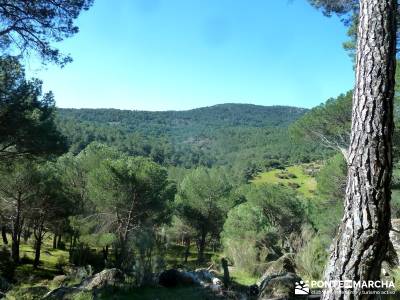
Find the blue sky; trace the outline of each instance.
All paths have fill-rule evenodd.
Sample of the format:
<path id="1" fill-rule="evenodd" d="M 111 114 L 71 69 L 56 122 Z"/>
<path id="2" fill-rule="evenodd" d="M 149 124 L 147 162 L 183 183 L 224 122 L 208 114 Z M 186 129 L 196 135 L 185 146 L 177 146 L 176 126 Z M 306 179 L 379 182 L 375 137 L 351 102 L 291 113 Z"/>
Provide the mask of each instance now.
<path id="1" fill-rule="evenodd" d="M 41 70 L 28 65 L 28 73 L 43 79 L 46 90 L 54 90 L 58 107 L 91 108 L 111 108 L 149 110 L 181 110 L 223 103 L 250 103 L 262 105 L 284 105 L 312 107 L 353 87 L 354 78 L 351 61 L 341 44 L 346 38 L 346 29 L 336 17 L 327 18 L 313 8 L 304 0 L 101 0 L 95 0 L 95 4 L 88 12 L 84 12 L 77 21 L 80 31 L 77 35 L 59 44 L 61 50 L 72 55 L 74 61 L 62 69 L 56 66 L 47 66 Z"/>

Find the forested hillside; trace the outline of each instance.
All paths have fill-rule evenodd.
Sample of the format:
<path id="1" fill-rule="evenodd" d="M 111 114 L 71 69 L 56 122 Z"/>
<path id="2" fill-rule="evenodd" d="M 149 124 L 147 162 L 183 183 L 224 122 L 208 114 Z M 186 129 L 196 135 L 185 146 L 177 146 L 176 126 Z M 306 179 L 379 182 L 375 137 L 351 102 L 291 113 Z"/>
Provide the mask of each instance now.
<path id="1" fill-rule="evenodd" d="M 319 158 L 324 154 L 320 147 L 316 152 L 317 145 L 309 142 L 293 144 L 288 134 L 288 126 L 305 114 L 308 109 L 280 106 L 273 106 L 269 107 L 245 104 L 223 104 L 185 111 L 166 111 L 160 112 L 120 110 L 112 109 L 58 109 L 58 125 L 61 131 L 67 138 L 72 152 L 77 153 L 83 149 L 90 143 L 95 141 L 111 145 L 129 154 L 147 156 L 159 163 L 175 166 L 182 166 L 188 168 L 199 165 L 208 166 L 220 165 L 231 166 L 239 162 L 243 169 L 245 164 L 252 164 L 262 169 L 269 164 L 303 162 Z"/>

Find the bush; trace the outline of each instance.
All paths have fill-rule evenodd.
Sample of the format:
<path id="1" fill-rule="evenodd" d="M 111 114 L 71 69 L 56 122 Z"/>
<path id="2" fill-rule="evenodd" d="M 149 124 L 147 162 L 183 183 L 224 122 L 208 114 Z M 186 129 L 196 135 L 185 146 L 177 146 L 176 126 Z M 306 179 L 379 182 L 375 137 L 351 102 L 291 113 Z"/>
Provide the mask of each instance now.
<path id="1" fill-rule="evenodd" d="M 20 263 L 23 264 L 31 264 L 33 263 L 33 259 L 28 257 L 27 253 L 25 252 L 24 252 L 22 257 L 20 259 Z"/>
<path id="2" fill-rule="evenodd" d="M 301 275 L 303 279 L 316 280 L 320 280 L 322 277 L 324 269 L 328 259 L 327 244 L 319 235 L 315 236 L 300 250 L 295 259 L 299 274 Z"/>
<path id="3" fill-rule="evenodd" d="M 245 242 L 242 240 L 234 241 L 236 240 L 230 240 L 225 243 L 225 247 L 224 247 L 226 255 L 233 261 L 235 268 L 240 269 L 238 270 L 244 271 L 250 274 L 254 274 L 256 271 L 258 265 L 257 261 L 258 251 L 254 245 L 255 241 L 250 241 Z"/>
<path id="4" fill-rule="evenodd" d="M 8 293 L 7 294 L 7 299 L 30 300 L 38 300 L 43 298 L 43 296 L 49 292 L 48 288 L 44 286 L 31 286 L 33 287 L 29 287 L 17 288 L 13 289 Z"/>
<path id="5" fill-rule="evenodd" d="M 89 248 L 88 246 L 83 244 L 79 244 L 76 249 L 72 250 L 70 254 L 70 259 L 69 257 L 70 263 L 71 263 L 77 266 L 85 266 L 89 265 L 93 267 L 96 272 L 98 272 L 104 269 L 104 263 L 103 256 L 101 253 L 97 253 Z"/>
<path id="6" fill-rule="evenodd" d="M 290 188 L 296 189 L 300 188 L 300 185 L 298 184 L 293 182 L 289 182 L 288 185 Z"/>
<path id="7" fill-rule="evenodd" d="M 216 254 L 214 254 L 213 256 L 212 254 L 211 261 L 211 262 L 214 266 L 214 268 L 216 268 L 220 269 L 221 263 L 221 259 L 220 255 Z"/>
<path id="8" fill-rule="evenodd" d="M 80 292 L 76 294 L 72 297 L 72 300 L 93 300 L 94 298 L 93 294 L 91 292 L 87 292 L 81 291 L 83 292 Z"/>
<path id="9" fill-rule="evenodd" d="M 56 268 L 59 273 L 62 273 L 65 266 L 68 264 L 66 259 L 65 256 L 62 255 L 57 258 L 57 261 L 55 265 Z"/>
<path id="10" fill-rule="evenodd" d="M 11 282 L 14 278 L 15 270 L 15 265 L 11 257 L 10 251 L 9 251 L 7 247 L 3 246 L 0 250 L 0 275 Z"/>

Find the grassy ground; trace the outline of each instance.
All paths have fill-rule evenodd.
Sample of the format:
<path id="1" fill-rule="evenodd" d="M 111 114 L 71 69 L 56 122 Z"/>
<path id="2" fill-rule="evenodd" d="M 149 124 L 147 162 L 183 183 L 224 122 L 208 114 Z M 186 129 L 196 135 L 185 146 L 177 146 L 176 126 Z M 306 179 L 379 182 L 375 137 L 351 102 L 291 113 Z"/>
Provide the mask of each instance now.
<path id="1" fill-rule="evenodd" d="M 33 242 L 21 243 L 20 247 L 21 263 L 15 270 L 15 287 L 11 292 L 7 294 L 7 299 L 26 300 L 40 299 L 46 291 L 59 287 L 52 280 L 55 276 L 60 274 L 60 270 L 56 265 L 63 261 L 68 263 L 68 251 L 56 250 L 52 249 L 52 239 L 48 237 L 43 246 L 41 256 L 41 263 L 38 269 L 33 269 L 32 264 L 34 256 Z M 144 288 L 132 289 L 125 291 L 118 291 L 106 292 L 100 295 L 100 299 L 136 299 L 151 300 L 156 299 L 160 300 L 179 299 L 216 299 L 214 295 L 210 294 L 202 289 L 195 286 L 181 287 L 169 289 L 165 288 Z M 217 254 L 209 250 L 205 252 L 205 263 L 197 263 L 197 250 L 194 244 L 191 248 L 187 263 L 184 263 L 184 247 L 179 245 L 170 245 L 165 256 L 166 262 L 166 268 L 171 268 L 182 267 L 189 270 L 209 267 L 214 262 L 213 268 L 220 272 L 218 263 L 220 260 Z M 233 268 L 231 271 L 231 279 L 238 284 L 245 285 L 250 285 L 255 283 L 257 279 L 245 273 L 237 271 Z M 82 294 L 76 299 L 91 299 L 90 295 Z M 4 246 L 1 241 L 0 246 Z M 10 243 L 7 247 L 11 247 Z"/>
<path id="2" fill-rule="evenodd" d="M 232 268 L 230 272 L 231 280 L 239 284 L 249 286 L 255 284 L 259 279 L 259 278 L 253 275 L 247 273 L 243 271 L 240 271 L 234 268 Z"/>
<path id="3" fill-rule="evenodd" d="M 279 170 L 277 169 L 262 173 L 259 174 L 252 182 L 255 184 L 269 183 L 274 184 L 281 184 L 295 189 L 302 194 L 307 197 L 312 197 L 315 192 L 317 184 L 315 178 L 311 175 L 307 174 L 306 170 L 314 168 L 318 168 L 320 166 L 313 164 L 302 164 L 288 167 L 283 170 Z"/>
<path id="4" fill-rule="evenodd" d="M 207 267 L 212 264 L 211 260 L 212 256 L 217 254 L 209 250 L 204 252 L 205 261 L 202 263 L 198 263 L 197 258 L 197 250 L 195 245 L 190 246 L 190 251 L 187 262 L 185 264 L 184 259 L 185 248 L 184 246 L 172 244 L 168 246 L 167 252 L 165 257 L 167 268 L 183 267 L 187 269 L 193 270 L 198 268 Z"/>
<path id="5" fill-rule="evenodd" d="M 56 249 L 52 249 L 51 243 L 51 239 L 47 238 L 44 243 L 42 247 L 41 255 L 40 260 L 40 264 L 38 268 L 34 269 L 32 265 L 34 256 L 33 242 L 29 241 L 26 243 L 21 242 L 20 248 L 20 252 L 21 264 L 15 268 L 15 279 L 17 283 L 24 283 L 28 282 L 34 284 L 39 282 L 42 280 L 49 280 L 60 273 L 60 269 L 57 269 L 57 264 L 62 261 L 68 262 L 68 252 L 66 251 Z M 0 241 L 0 247 L 4 246 L 9 247 L 11 246 L 11 236 L 9 239 L 9 245 L 3 245 L 2 241 Z"/>

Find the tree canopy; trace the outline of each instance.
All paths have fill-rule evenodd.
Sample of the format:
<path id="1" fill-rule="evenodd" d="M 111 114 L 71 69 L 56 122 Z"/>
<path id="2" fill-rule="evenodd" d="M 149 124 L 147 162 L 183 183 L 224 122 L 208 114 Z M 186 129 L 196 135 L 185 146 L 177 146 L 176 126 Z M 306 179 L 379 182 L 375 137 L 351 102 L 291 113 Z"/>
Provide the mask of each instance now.
<path id="1" fill-rule="evenodd" d="M 53 46 L 53 42 L 58 42 L 73 35 L 78 32 L 78 27 L 74 25 L 74 21 L 79 15 L 81 11 L 89 8 L 92 4 L 94 0 L 37 0 L 33 1 L 29 0 L 0 0 L 0 47 L 4 53 L 14 54 L 18 54 L 26 55 L 32 52 L 37 53 L 43 61 L 50 61 L 62 65 L 72 60 L 70 56 L 62 54 L 58 49 Z"/>
<path id="2" fill-rule="evenodd" d="M 23 68 L 16 58 L 10 57 L 0 58 L 0 157 L 6 158 L 24 155 L 32 155 L 34 156 L 52 154 L 60 154 L 66 150 L 66 141 L 57 129 L 54 121 L 55 105 L 53 94 L 51 92 L 44 94 L 42 92 L 42 82 L 36 79 L 30 80 L 25 80 L 25 73 Z"/>

